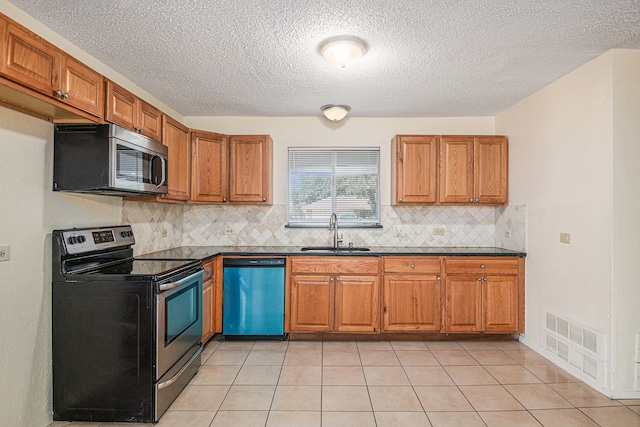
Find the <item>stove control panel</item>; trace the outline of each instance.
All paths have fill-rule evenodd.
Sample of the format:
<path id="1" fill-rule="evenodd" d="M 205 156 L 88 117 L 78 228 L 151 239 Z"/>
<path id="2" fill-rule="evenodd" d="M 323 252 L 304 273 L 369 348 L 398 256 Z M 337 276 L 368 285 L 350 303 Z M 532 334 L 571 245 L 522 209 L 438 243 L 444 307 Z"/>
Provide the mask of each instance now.
<path id="1" fill-rule="evenodd" d="M 126 225 L 121 226 L 98 228 L 74 229 L 63 231 L 62 234 L 66 251 L 69 254 L 77 254 L 118 247 L 134 245 L 135 241 L 134 235 L 130 225 Z"/>

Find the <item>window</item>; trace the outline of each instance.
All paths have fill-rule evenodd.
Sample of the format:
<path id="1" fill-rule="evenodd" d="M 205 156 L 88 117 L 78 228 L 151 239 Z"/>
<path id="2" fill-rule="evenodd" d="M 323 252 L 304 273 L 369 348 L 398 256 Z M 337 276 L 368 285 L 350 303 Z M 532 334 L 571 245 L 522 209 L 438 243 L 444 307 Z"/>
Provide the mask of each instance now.
<path id="1" fill-rule="evenodd" d="M 336 212 L 340 226 L 380 226 L 379 189 L 379 167 L 380 161 L 379 148 L 289 148 L 289 177 L 288 208 L 289 226 L 296 227 L 305 226 L 310 227 L 319 226 L 324 227 L 328 226 L 330 215 Z"/>

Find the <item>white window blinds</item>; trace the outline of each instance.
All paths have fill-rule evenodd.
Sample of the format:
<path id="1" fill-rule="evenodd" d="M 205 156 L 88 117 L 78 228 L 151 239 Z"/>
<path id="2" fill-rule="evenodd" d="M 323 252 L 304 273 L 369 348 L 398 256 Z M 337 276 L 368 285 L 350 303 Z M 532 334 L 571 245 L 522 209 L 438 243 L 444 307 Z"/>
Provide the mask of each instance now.
<path id="1" fill-rule="evenodd" d="M 289 168 L 289 201 L 288 206 L 289 226 L 328 226 L 330 214 L 336 212 L 340 226 L 380 226 L 379 189 L 379 167 L 380 159 L 379 148 L 374 148 L 289 148 L 288 162 Z"/>

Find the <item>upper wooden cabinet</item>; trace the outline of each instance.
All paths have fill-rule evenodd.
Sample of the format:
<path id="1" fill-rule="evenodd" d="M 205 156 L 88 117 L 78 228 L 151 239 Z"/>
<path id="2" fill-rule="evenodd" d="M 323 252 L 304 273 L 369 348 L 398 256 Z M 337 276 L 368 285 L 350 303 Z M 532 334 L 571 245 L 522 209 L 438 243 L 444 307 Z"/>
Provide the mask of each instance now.
<path id="1" fill-rule="evenodd" d="M 443 136 L 421 135 L 397 135 L 392 141 L 392 204 L 424 204 L 463 205 L 476 204 L 495 205 L 508 204 L 508 145 L 507 138 L 503 136 Z"/>
<path id="2" fill-rule="evenodd" d="M 423 135 L 397 135 L 392 141 L 392 183 L 391 187 L 392 195 L 392 204 L 431 204 L 437 202 L 437 167 L 438 137 Z"/>
<path id="3" fill-rule="evenodd" d="M 440 174 L 439 203 L 444 204 L 480 204 L 493 205 L 508 204 L 508 151 L 507 138 L 502 136 L 443 136 L 440 140 Z"/>
<path id="4" fill-rule="evenodd" d="M 190 162 L 191 156 L 189 138 L 189 129 L 170 117 L 163 114 L 163 138 L 162 143 L 168 147 L 168 194 L 160 196 L 165 199 L 179 201 L 185 201 L 189 200 L 190 183 Z"/>
<path id="5" fill-rule="evenodd" d="M 236 203 L 271 204 L 272 154 L 272 139 L 267 135 L 235 135 L 230 137 L 229 144 L 229 202 Z"/>
<path id="6" fill-rule="evenodd" d="M 162 112 L 125 89 L 111 81 L 107 79 L 106 90 L 106 94 L 107 100 L 105 114 L 105 120 L 115 123 L 140 133 L 158 141 L 162 141 Z"/>
<path id="7" fill-rule="evenodd" d="M 228 136 L 210 132 L 194 131 L 191 134 L 191 150 L 192 154 L 191 175 L 191 202 L 218 203 L 228 202 Z"/>
<path id="8" fill-rule="evenodd" d="M 272 156 L 272 139 L 267 135 L 239 135 L 229 136 L 210 132 L 198 131 L 193 131 L 191 135 L 192 151 L 192 177 L 191 202 L 216 203 L 259 204 L 271 204 Z"/>
<path id="9" fill-rule="evenodd" d="M 55 104 L 72 107 L 99 119 L 103 116 L 103 76 L 75 59 L 40 37 L 6 17 L 0 16 L 0 36 L 2 43 L 2 61 L 0 65 L 0 73 L 4 77 L 23 86 L 27 90 L 31 90 L 46 96 L 46 99 Z"/>

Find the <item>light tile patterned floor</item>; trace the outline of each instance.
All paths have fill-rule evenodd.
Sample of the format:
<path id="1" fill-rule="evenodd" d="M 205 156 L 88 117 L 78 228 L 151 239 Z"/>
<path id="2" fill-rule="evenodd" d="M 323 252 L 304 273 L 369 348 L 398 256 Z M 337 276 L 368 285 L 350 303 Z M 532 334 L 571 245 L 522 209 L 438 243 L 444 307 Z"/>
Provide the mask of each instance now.
<path id="1" fill-rule="evenodd" d="M 430 342 L 334 342 L 212 341 L 204 348 L 202 368 L 157 425 L 164 427 L 328 427 L 501 426 L 582 426 L 623 427 L 640 426 L 640 400 L 610 400 L 518 342 Z M 72 427 L 97 426 L 101 423 L 78 423 Z M 137 425 L 105 423 L 108 427 Z M 65 422 L 54 422 L 52 426 L 64 426 Z"/>

